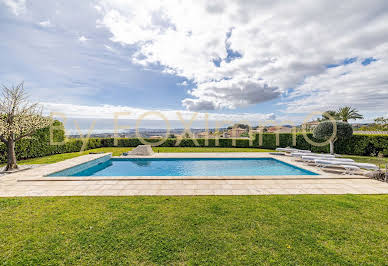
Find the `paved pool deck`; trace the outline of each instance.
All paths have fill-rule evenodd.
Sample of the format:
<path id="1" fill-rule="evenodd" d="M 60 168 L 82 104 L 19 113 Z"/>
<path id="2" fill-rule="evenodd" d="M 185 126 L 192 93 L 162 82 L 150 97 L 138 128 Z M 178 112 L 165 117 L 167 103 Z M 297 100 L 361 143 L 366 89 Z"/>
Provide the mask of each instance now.
<path id="1" fill-rule="evenodd" d="M 388 194 L 388 183 L 370 179 L 362 175 L 343 175 L 339 172 L 327 172 L 299 161 L 292 157 L 275 155 L 268 153 L 158 153 L 152 156 L 129 156 L 125 158 L 273 158 L 319 174 L 308 176 L 194 176 L 187 177 L 183 176 L 161 176 L 138 177 L 134 176 L 96 177 L 46 177 L 46 175 L 110 155 L 111 154 L 92 154 L 78 157 L 53 164 L 43 166 L 11 174 L 0 176 L 0 197 L 33 196 L 122 196 L 145 195 L 170 195 L 174 196 L 191 195 L 270 195 L 277 194 L 281 195 L 300 194 Z"/>

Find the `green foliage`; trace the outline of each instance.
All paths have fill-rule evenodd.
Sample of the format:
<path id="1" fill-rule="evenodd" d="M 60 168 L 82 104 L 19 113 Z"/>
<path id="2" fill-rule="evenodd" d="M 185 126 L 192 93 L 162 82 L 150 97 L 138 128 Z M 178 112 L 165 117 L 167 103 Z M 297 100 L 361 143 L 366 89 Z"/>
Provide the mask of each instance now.
<path id="1" fill-rule="evenodd" d="M 374 120 L 376 122 L 367 126 L 364 126 L 359 129 L 362 131 L 388 131 L 388 118 L 380 117 L 379 117 Z"/>
<path id="2" fill-rule="evenodd" d="M 226 129 L 230 129 L 237 128 L 245 129 L 249 130 L 250 128 L 250 126 L 246 124 L 235 124 L 232 126 L 230 126 Z"/>
<path id="3" fill-rule="evenodd" d="M 64 145 L 50 145 L 50 131 L 49 127 L 42 129 L 40 129 L 30 138 L 21 139 L 20 141 L 16 142 L 15 149 L 16 156 L 18 160 L 41 157 L 55 154 L 59 154 L 73 152 L 80 152 L 82 145 L 82 141 L 77 139 L 78 140 L 67 140 Z M 61 142 L 65 140 L 64 130 L 53 130 L 53 142 Z M 89 139 L 87 146 L 87 149 L 89 149 L 101 147 L 101 143 L 100 139 Z M 0 162 L 2 163 L 6 161 L 7 155 L 6 153 L 7 149 L 5 145 L 0 142 Z M 58 121 L 54 121 L 53 125 L 59 127 L 63 127 L 62 123 Z"/>
<path id="4" fill-rule="evenodd" d="M 243 137 L 249 137 L 249 133 L 247 132 L 242 133 L 240 136 Z"/>
<path id="5" fill-rule="evenodd" d="M 334 123 L 330 121 L 324 121 L 326 122 L 321 122 L 315 129 L 313 134 L 315 138 L 323 140 L 327 140 L 331 138 L 333 136 L 334 130 Z M 342 140 L 350 138 L 353 134 L 353 130 L 350 124 L 342 122 L 336 122 L 336 127 L 337 129 L 335 137 L 336 140 Z"/>
<path id="6" fill-rule="evenodd" d="M 330 110 L 326 111 L 326 112 L 322 114 L 322 119 L 319 119 L 319 121 L 325 121 L 333 119 L 336 120 L 338 119 L 338 116 L 337 112 L 332 110 Z"/>
<path id="7" fill-rule="evenodd" d="M 326 121 L 334 119 L 335 120 L 340 120 L 344 122 L 349 122 L 347 121 L 352 120 L 363 119 L 363 115 L 358 112 L 358 110 L 349 106 L 344 107 L 340 108 L 337 110 L 339 111 L 329 110 L 322 114 L 322 118 L 317 120 L 320 121 Z"/>
<path id="8" fill-rule="evenodd" d="M 388 135 L 371 135 L 355 134 L 347 139 L 340 139 L 336 142 L 335 151 L 338 154 L 343 154 L 365 156 L 382 153 L 384 156 L 388 156 Z M 300 149 L 310 150 L 314 152 L 320 152 L 329 153 L 329 145 L 321 147 L 314 146 L 307 142 L 302 133 L 296 133 L 296 146 L 293 145 L 293 136 L 289 133 L 279 134 L 279 146 L 276 145 L 276 134 L 263 134 L 263 144 L 259 148 L 270 149 L 274 149 L 278 147 L 294 147 Z M 320 143 L 323 141 L 314 137 L 312 133 L 307 133 L 306 137 L 314 142 Z M 256 135 L 253 145 L 255 147 L 259 147 L 259 135 Z"/>
<path id="9" fill-rule="evenodd" d="M 361 119 L 365 118 L 358 112 L 358 110 L 349 106 L 345 106 L 347 107 L 340 108 L 337 112 L 337 114 L 338 118 L 344 122 L 348 122 L 350 120 L 354 120 Z"/>

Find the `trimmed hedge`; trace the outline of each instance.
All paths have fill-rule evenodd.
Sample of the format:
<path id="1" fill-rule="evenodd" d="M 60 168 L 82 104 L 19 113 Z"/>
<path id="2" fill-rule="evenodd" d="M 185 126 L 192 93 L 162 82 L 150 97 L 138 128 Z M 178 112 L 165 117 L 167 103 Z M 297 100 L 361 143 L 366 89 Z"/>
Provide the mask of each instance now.
<path id="1" fill-rule="evenodd" d="M 218 139 L 218 146 L 215 139 L 208 139 L 208 145 L 205 145 L 206 141 L 205 139 L 196 139 L 200 147 L 235 147 L 246 148 L 250 147 L 249 143 L 249 139 L 236 139 L 236 146 L 233 146 L 233 139 Z M 139 145 L 144 145 L 139 139 L 135 138 L 119 138 L 117 147 L 135 147 Z M 178 147 L 196 147 L 195 142 L 190 139 L 182 139 Z M 114 138 L 103 138 L 105 139 L 100 139 L 102 147 L 114 147 Z M 176 139 L 168 139 L 158 147 L 175 147 L 178 140 Z M 144 140 L 150 143 L 154 143 L 160 141 L 160 139 L 146 139 Z"/>
<path id="2" fill-rule="evenodd" d="M 50 145 L 49 140 L 49 133 L 48 129 L 40 130 L 32 139 L 23 139 L 16 143 L 16 152 L 18 160 L 40 157 L 56 154 L 74 152 L 80 152 L 83 142 L 79 139 L 68 140 L 64 145 Z M 339 154 L 360 155 L 368 156 L 374 154 L 382 153 L 388 157 L 388 135 L 366 135 L 354 134 L 351 139 L 343 140 L 338 140 L 335 144 L 335 152 Z M 293 138 L 292 134 L 287 133 L 283 134 L 279 134 L 279 146 L 276 145 L 276 134 L 263 134 L 263 145 L 259 147 L 259 139 L 258 134 L 255 138 L 252 146 L 249 146 L 249 139 L 236 139 L 236 146 L 233 146 L 233 139 L 219 139 L 219 145 L 217 146 L 215 139 L 209 139 L 207 147 L 239 147 L 239 148 L 252 147 L 270 149 L 274 149 L 278 147 L 293 147 Z M 302 134 L 298 133 L 296 136 L 296 144 L 295 148 L 302 149 L 307 149 L 316 152 L 329 152 L 329 145 L 322 147 L 313 146 L 307 142 Z M 88 141 L 86 149 L 91 149 L 103 147 L 114 147 L 114 138 L 92 138 Z M 122 138 L 118 140 L 118 147 L 135 147 L 142 144 L 140 140 L 136 138 Z M 194 141 L 190 139 L 183 139 L 179 146 L 182 147 L 196 147 Z M 4 144 L 0 143 L 0 162 L 6 162 L 6 148 Z M 177 139 L 168 139 L 159 147 L 174 147 L 176 143 Z M 54 140 L 60 142 L 63 138 L 63 134 L 54 134 Z M 199 146 L 205 147 L 205 139 L 197 139 Z M 322 141 L 315 139 L 311 133 L 306 135 L 313 141 L 321 143 Z M 158 142 L 158 139 L 144 139 L 148 142 Z"/>
<path id="3" fill-rule="evenodd" d="M 72 140 L 68 141 L 63 145 L 50 145 L 49 140 L 45 141 L 40 139 L 30 138 L 32 139 L 23 139 L 16 143 L 15 148 L 16 156 L 18 160 L 25 159 L 34 158 L 58 154 L 75 152 L 79 152 L 81 149 L 83 144 L 81 140 Z M 89 139 L 87 146 L 85 150 L 102 147 L 100 139 Z M 0 163 L 6 162 L 7 157 L 6 153 L 7 149 L 3 143 L 0 143 Z"/>
<path id="4" fill-rule="evenodd" d="M 375 155 L 381 153 L 385 156 L 388 156 L 388 135 L 370 135 L 354 134 L 351 138 L 343 140 L 339 140 L 335 142 L 335 153 L 342 154 L 366 156 Z M 293 139 L 292 134 L 287 133 L 283 134 L 279 134 L 279 146 L 276 145 L 276 134 L 263 134 L 263 144 L 260 148 L 273 149 L 277 147 L 293 147 Z M 314 146 L 307 142 L 302 134 L 298 133 L 296 136 L 296 144 L 295 148 L 310 150 L 314 152 L 323 152 L 328 153 L 330 149 L 329 145 L 321 147 Z M 312 133 L 308 133 L 307 137 L 313 141 L 321 144 L 324 141 L 314 138 Z M 253 146 L 258 147 L 258 137 L 257 135 Z"/>
<path id="5" fill-rule="evenodd" d="M 388 156 L 388 135 L 366 135 L 354 134 L 350 139 L 344 140 L 338 140 L 335 144 L 335 152 L 339 154 L 362 155 L 368 156 L 374 154 L 382 153 L 386 156 Z M 219 145 L 216 146 L 216 139 L 209 139 L 207 147 L 237 147 L 242 148 L 247 147 L 254 147 L 268 149 L 275 149 L 278 147 L 293 147 L 293 135 L 289 133 L 285 133 L 283 134 L 279 134 L 279 146 L 276 145 L 276 134 L 263 134 L 263 141 L 261 146 L 259 146 L 259 136 L 257 135 L 254 140 L 252 146 L 249 145 L 249 139 L 236 139 L 236 146 L 233 146 L 233 139 L 219 139 Z M 320 147 L 318 146 L 314 146 L 307 142 L 302 134 L 298 133 L 296 136 L 296 144 L 295 148 L 310 150 L 314 152 L 321 152 L 328 153 L 330 149 L 329 145 Z M 142 144 L 138 138 L 128 138 L 126 139 L 118 139 L 118 147 L 135 147 Z M 100 139 L 101 143 L 101 147 L 114 147 L 114 138 L 109 138 L 107 139 Z M 194 141 L 189 139 L 183 139 L 179 146 L 182 147 L 195 147 Z M 175 139 L 168 139 L 159 147 L 174 147 L 177 140 Z M 313 142 L 322 143 L 322 140 L 314 138 L 312 133 L 308 133 L 307 135 Z M 200 147 L 205 147 L 205 139 L 197 139 L 198 143 Z M 149 142 L 157 142 L 160 140 L 150 139 L 145 140 Z"/>

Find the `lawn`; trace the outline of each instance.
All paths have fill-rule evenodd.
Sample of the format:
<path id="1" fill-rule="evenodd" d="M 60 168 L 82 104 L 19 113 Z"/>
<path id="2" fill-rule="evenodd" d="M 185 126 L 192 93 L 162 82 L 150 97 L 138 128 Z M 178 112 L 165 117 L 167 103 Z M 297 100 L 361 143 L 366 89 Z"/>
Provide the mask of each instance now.
<path id="1" fill-rule="evenodd" d="M 385 165 L 388 164 L 388 159 L 387 157 L 383 158 L 367 156 L 354 156 L 346 155 L 345 158 L 349 158 L 355 160 L 356 162 L 369 163 L 371 163 L 380 166 L 380 168 L 385 169 Z"/>
<path id="2" fill-rule="evenodd" d="M 301 196 L 167 197 L 68 197 L 4 198 L 0 199 L 0 265 L 77 264 L 89 265 L 128 264 L 163 265 L 167 264 L 216 265 L 256 264 L 307 265 L 355 265 L 359 264 L 386 265 L 388 258 L 388 195 L 371 196 L 351 195 L 324 196 L 320 195 L 299 195 Z"/>

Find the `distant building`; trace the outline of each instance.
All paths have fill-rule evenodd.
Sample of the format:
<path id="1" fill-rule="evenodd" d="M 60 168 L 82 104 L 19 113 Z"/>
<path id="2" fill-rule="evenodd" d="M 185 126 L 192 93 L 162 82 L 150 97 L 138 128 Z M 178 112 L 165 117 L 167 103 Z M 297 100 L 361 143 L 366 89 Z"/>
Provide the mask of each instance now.
<path id="1" fill-rule="evenodd" d="M 206 131 L 202 132 L 200 132 L 196 134 L 196 137 L 199 138 L 209 138 L 211 135 L 212 134 Z"/>
<path id="2" fill-rule="evenodd" d="M 250 130 L 251 133 L 254 134 L 264 133 L 265 132 L 264 128 L 258 128 L 256 129 Z"/>
<path id="3" fill-rule="evenodd" d="M 314 128 L 318 126 L 320 123 L 319 121 L 310 121 L 312 122 L 308 122 L 303 125 L 305 125 L 310 127 L 314 127 Z"/>
<path id="4" fill-rule="evenodd" d="M 248 130 L 247 129 L 239 128 L 233 128 L 229 130 L 228 131 L 229 136 L 234 137 L 234 138 L 241 137 L 242 134 L 248 132 Z"/>
<path id="5" fill-rule="evenodd" d="M 321 123 L 318 121 L 310 121 L 312 122 L 308 122 L 302 125 L 302 129 L 304 127 L 308 133 L 309 131 L 311 132 Z"/>

